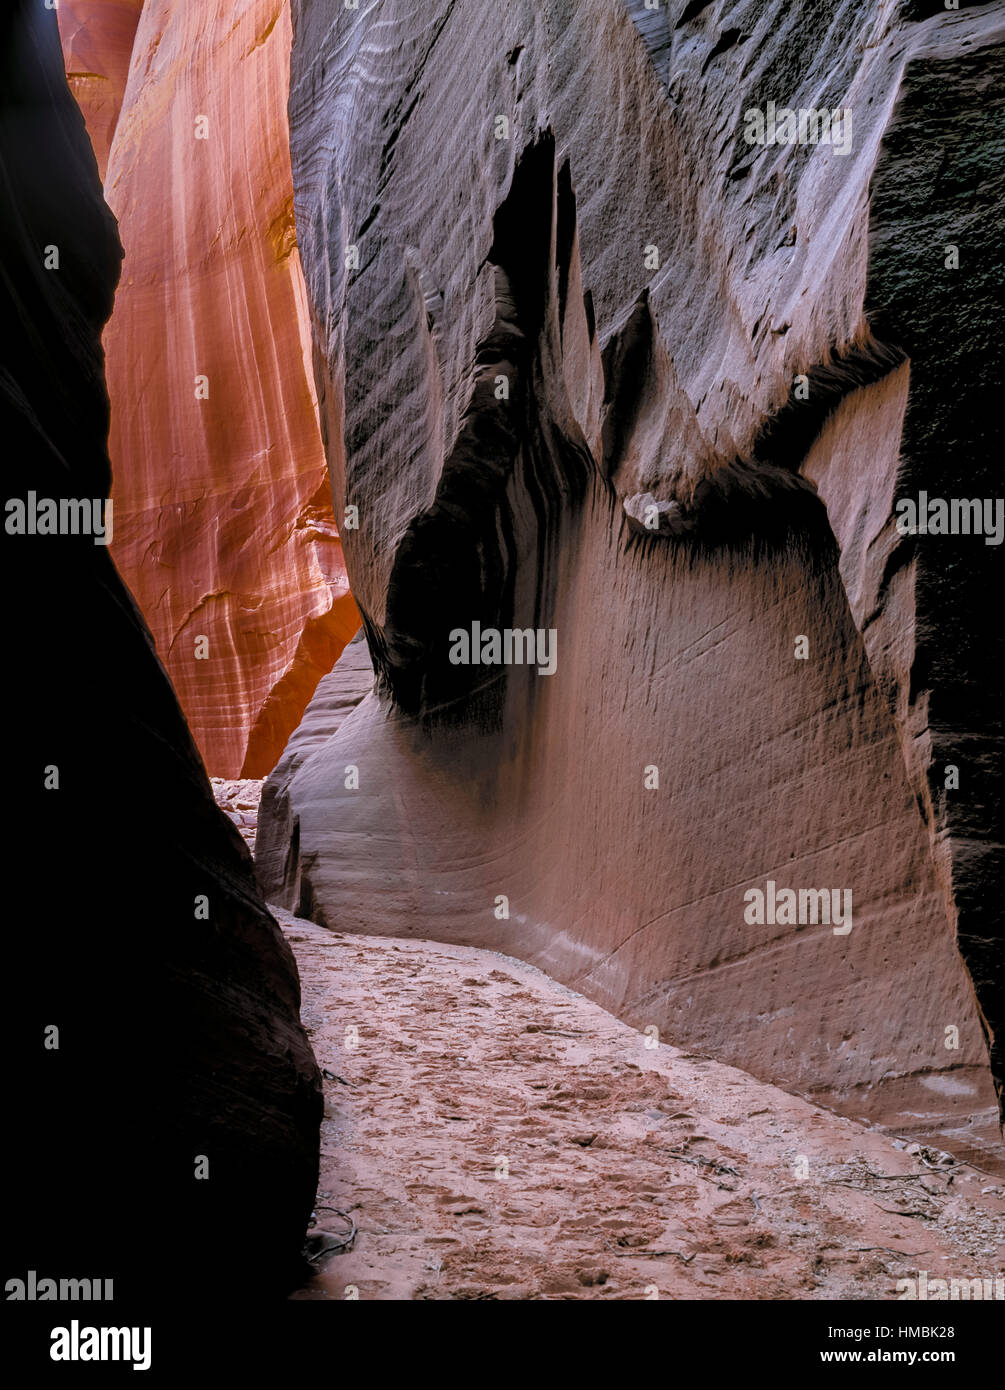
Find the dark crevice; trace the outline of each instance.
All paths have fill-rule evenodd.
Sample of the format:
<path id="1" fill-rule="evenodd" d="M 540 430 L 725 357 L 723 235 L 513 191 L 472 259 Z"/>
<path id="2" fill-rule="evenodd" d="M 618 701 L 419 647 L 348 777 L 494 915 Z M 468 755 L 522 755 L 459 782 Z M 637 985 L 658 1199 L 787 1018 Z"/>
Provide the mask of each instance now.
<path id="1" fill-rule="evenodd" d="M 690 0 L 674 27 L 676 31 L 696 18 L 712 4 L 714 0 Z"/>
<path id="2" fill-rule="evenodd" d="M 545 626 L 553 551 L 562 516 L 582 496 L 593 465 L 583 442 L 568 438 L 555 416 L 571 417 L 556 368 L 561 350 L 553 340 L 568 286 L 575 241 L 575 201 L 568 169 L 556 173 L 554 139 L 548 131 L 524 151 L 516 166 L 510 191 L 496 213 L 490 257 L 496 280 L 496 322 L 476 352 L 476 383 L 455 444 L 444 465 L 433 505 L 412 520 L 397 550 L 388 588 L 385 623 L 379 639 L 364 619 L 381 683 L 404 711 L 431 719 L 462 717 L 490 727 L 498 721 L 507 680 L 483 667 L 450 664 L 448 634 L 455 629 Z M 508 398 L 498 396 L 500 378 L 508 384 Z"/>
<path id="3" fill-rule="evenodd" d="M 744 42 L 746 37 L 738 28 L 731 28 L 723 32 L 705 59 L 701 70 L 703 75 L 716 57 L 736 45 Z"/>

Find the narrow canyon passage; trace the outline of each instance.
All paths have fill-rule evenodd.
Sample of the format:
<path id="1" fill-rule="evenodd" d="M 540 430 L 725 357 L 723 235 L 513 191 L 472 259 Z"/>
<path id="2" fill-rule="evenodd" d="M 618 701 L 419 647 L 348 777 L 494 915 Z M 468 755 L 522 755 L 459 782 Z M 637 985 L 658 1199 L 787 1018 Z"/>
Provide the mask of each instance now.
<path id="1" fill-rule="evenodd" d="M 285 1319 L 322 1328 L 324 1366 L 346 1339 L 297 1305 L 351 1301 L 728 1300 L 818 1302 L 804 1325 L 837 1319 L 833 1303 L 941 1299 L 1005 1300 L 1005 984 L 998 819 L 1003 797 L 1000 583 L 1005 534 L 998 438 L 979 409 L 997 390 L 1002 328 L 989 291 L 1005 255 L 987 231 L 1005 198 L 992 88 L 1005 78 L 1000 6 L 801 0 L 736 7 L 684 1 L 352 0 L 15 0 L 0 32 L 0 221 L 7 332 L 0 366 L 18 658 L 11 698 L 15 1007 L 6 1010 L 14 1291 L 97 1280 L 115 1290 L 114 1320 L 155 1333 L 158 1360 L 206 1312 L 215 1351 L 256 1353 Z M 749 1341 L 710 1307 L 706 1356 L 772 1344 L 759 1306 Z M 158 823 L 136 811 L 136 774 L 158 789 Z M 157 1256 L 137 1259 L 138 1222 L 155 1212 Z"/>
<path id="2" fill-rule="evenodd" d="M 316 1257 L 318 1272 L 295 1299 L 896 1299 L 898 1278 L 990 1275 L 1003 1267 L 1005 1203 L 1000 1180 L 844 1119 L 734 1069 L 664 1045 L 649 1048 L 643 1035 L 530 966 L 494 952 L 421 940 L 339 934 L 275 909 L 297 959 L 303 990 L 302 1018 L 324 1074 L 325 1101 L 315 1233 L 344 1229 L 326 1207 L 349 1212 L 359 1229 L 351 1251 Z"/>

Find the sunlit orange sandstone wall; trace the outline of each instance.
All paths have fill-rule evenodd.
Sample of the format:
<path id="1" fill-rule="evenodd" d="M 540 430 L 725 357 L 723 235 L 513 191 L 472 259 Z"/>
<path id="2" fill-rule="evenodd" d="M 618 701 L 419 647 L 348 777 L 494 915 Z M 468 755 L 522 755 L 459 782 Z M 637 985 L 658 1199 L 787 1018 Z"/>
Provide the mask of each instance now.
<path id="1" fill-rule="evenodd" d="M 330 497 L 311 372 L 309 324 L 294 223 L 287 112 L 291 28 L 288 4 L 270 0 L 209 0 L 179 6 L 164 0 L 63 0 L 58 13 L 69 81 L 82 108 L 125 250 L 122 276 L 105 340 L 111 412 L 115 560 L 143 611 L 211 774 L 261 776 L 272 768 L 318 682 L 358 627 Z"/>

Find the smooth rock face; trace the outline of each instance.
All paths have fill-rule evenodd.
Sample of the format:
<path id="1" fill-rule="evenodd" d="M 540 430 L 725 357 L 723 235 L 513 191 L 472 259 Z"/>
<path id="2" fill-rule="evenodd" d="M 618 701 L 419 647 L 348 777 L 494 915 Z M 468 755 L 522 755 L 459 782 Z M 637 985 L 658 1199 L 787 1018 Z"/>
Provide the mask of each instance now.
<path id="1" fill-rule="evenodd" d="M 947 224 L 965 241 L 997 166 L 986 120 L 960 121 L 959 111 L 987 107 L 1001 21 L 986 10 L 876 16 L 861 0 L 747 6 L 727 23 L 714 5 L 675 5 L 664 28 L 599 0 L 486 8 L 468 0 L 345 13 L 317 0 L 295 0 L 290 113 L 297 223 L 317 339 L 318 382 L 336 501 L 359 507 L 360 531 L 345 533 L 347 563 L 379 682 L 322 746 L 282 763 L 264 791 L 258 834 L 260 880 L 276 902 L 342 930 L 406 933 L 502 949 L 532 961 L 633 1022 L 847 1111 L 1001 1163 L 989 1044 L 998 1081 L 1002 967 L 990 857 L 995 802 L 990 630 L 969 601 L 1001 559 L 980 537 L 907 537 L 896 532 L 895 501 L 921 486 L 940 496 L 995 496 L 986 443 L 969 424 L 999 338 L 984 291 L 993 253 L 976 248 L 971 282 L 941 280 Z M 850 147 L 747 144 L 745 112 L 767 104 L 853 108 Z M 558 670 L 451 663 L 452 631 L 484 628 L 555 630 Z M 751 917 L 749 893 L 783 888 L 851 893 L 853 929 Z M 941 145 L 951 110 L 960 179 L 936 180 Z M 948 306 L 972 308 L 979 344 L 968 358 L 969 327 Z M 962 765 L 958 792 L 943 792 L 944 762 Z M 938 378 L 939 359 L 961 366 L 951 386 Z M 922 127 L 933 143 L 915 154 L 910 131 Z"/>
<path id="2" fill-rule="evenodd" d="M 213 799 L 203 766 L 142 618 L 109 555 L 88 534 L 5 535 L 10 651 L 19 653 L 17 680 L 6 683 L 7 783 L 10 798 L 5 963 L 11 986 L 3 1017 L 11 1226 L 4 1236 L 8 1272 L 113 1279 L 115 1307 L 211 1294 L 214 1301 L 289 1287 L 316 1189 L 321 1101 L 319 1073 L 299 1019 L 299 983 L 292 955 L 254 885 L 250 854 Z M 65 84 L 55 14 L 30 0 L 19 0 L 0 17 L 0 251 L 5 269 L 0 340 L 0 400 L 9 498 L 105 499 L 110 479 L 100 333 L 111 307 L 121 254 L 81 115 Z M 45 246 L 59 247 L 59 269 L 44 269 Z"/>
<path id="3" fill-rule="evenodd" d="M 144 0 L 61 0 L 57 13 L 68 84 L 84 115 L 102 181 L 105 177 L 109 154 L 125 91 L 134 39 Z"/>
<path id="4" fill-rule="evenodd" d="M 256 871 L 266 891 L 275 890 L 285 901 L 293 900 L 299 908 L 310 908 L 310 875 L 301 875 L 300 836 L 297 814 L 286 790 L 300 766 L 316 752 L 322 752 L 345 720 L 373 688 L 374 674 L 365 639 L 360 631 L 346 647 L 331 672 L 322 679 L 303 720 L 291 738 L 273 775 L 264 784 L 258 809 L 254 847 Z M 348 763 L 342 770 L 341 783 L 347 790 L 358 777 L 358 768 Z M 368 864 L 364 869 L 364 885 L 370 873 Z"/>
<path id="5" fill-rule="evenodd" d="M 271 770 L 318 683 L 358 626 L 332 509 L 312 382 L 307 308 L 295 237 L 286 113 L 290 38 L 289 7 L 264 0 L 186 5 L 147 0 L 136 32 L 132 75 L 109 160 L 105 190 L 126 252 L 114 312 L 104 337 L 110 398 L 116 561 L 141 606 L 209 772 L 224 777 L 259 777 Z"/>

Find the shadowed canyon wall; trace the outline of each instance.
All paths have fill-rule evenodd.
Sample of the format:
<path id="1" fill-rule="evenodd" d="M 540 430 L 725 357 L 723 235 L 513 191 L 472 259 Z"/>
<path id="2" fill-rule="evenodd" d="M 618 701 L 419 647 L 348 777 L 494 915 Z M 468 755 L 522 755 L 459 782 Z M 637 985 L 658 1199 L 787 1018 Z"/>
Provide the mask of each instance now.
<path id="1" fill-rule="evenodd" d="M 360 530 L 345 533 L 346 558 L 377 680 L 359 704 L 338 695 L 359 679 L 337 665 L 265 790 L 258 830 L 258 876 L 270 898 L 340 929 L 418 935 L 494 947 L 529 959 L 635 1023 L 837 1107 L 1000 1166 L 1002 952 L 994 810 L 1001 805 L 1000 689 L 990 678 L 1001 637 L 977 597 L 999 578 L 1001 549 L 978 536 L 904 536 L 894 520 L 900 496 L 995 497 L 990 435 L 975 424 L 1001 352 L 990 284 L 1002 250 L 985 231 L 1002 192 L 991 92 L 1003 61 L 1000 11 L 846 1 L 669 5 L 661 17 L 595 0 L 487 7 L 463 0 L 416 6 L 397 0 L 352 12 L 315 0 L 295 0 L 290 112 L 296 216 L 311 308 L 320 403 L 336 504 L 359 508 Z M 852 109 L 849 146 L 746 142 L 744 112 L 767 105 Z M 558 669 L 452 663 L 452 632 L 481 627 L 554 630 Z M 840 888 L 853 900 L 851 931 L 748 914 L 751 892 Z"/>
<path id="2" fill-rule="evenodd" d="M 263 775 L 271 769 L 318 683 L 358 626 L 332 509 L 312 382 L 306 303 L 294 227 L 286 109 L 290 42 L 289 6 L 270 0 L 185 5 L 149 0 L 131 16 L 135 34 L 129 83 L 123 98 L 120 85 L 127 17 L 117 0 L 78 2 L 60 18 L 68 72 L 84 63 L 113 77 L 98 90 L 97 79 L 73 79 L 100 161 L 113 120 L 107 87 L 122 100 L 105 179 L 106 197 L 118 220 L 126 259 L 105 341 L 110 398 L 116 561 L 144 612 L 209 772 L 227 777 Z"/>
<path id="3" fill-rule="evenodd" d="M 321 1096 L 318 1070 L 299 1019 L 299 983 L 293 956 L 254 885 L 251 859 L 237 832 L 214 804 L 206 774 L 147 628 L 106 547 L 87 534 L 9 534 L 4 534 L 11 645 L 20 668 L 6 683 L 7 777 L 18 807 L 8 834 L 11 867 L 5 953 L 9 984 L 3 1023 L 7 1067 L 7 1274 L 112 1279 L 117 1317 L 140 1294 L 190 1302 L 199 1292 L 218 1301 L 283 1289 L 294 1276 L 317 1181 Z M 0 338 L 0 406 L 6 454 L 6 498 L 104 501 L 109 491 L 108 424 L 100 336 L 111 306 L 122 253 L 80 112 L 66 85 L 55 13 L 30 0 L 16 0 L 0 17 L 0 175 L 4 334 Z M 158 816 L 145 816 L 137 807 L 139 780 L 156 789 Z"/>

